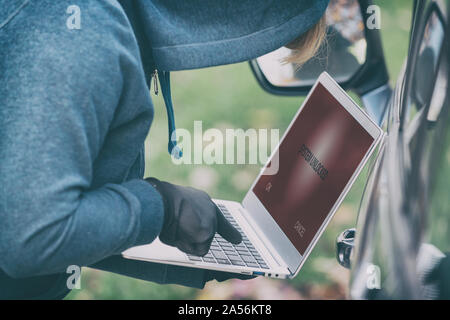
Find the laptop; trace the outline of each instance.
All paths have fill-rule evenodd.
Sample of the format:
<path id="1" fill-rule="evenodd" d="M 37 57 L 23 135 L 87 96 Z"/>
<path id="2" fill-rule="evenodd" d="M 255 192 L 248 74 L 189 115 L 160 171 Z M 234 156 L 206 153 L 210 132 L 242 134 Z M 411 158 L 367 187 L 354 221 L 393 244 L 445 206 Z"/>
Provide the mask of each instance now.
<path id="1" fill-rule="evenodd" d="M 239 245 L 233 245 L 217 234 L 213 240 L 209 251 L 205 256 L 201 257 L 186 254 L 176 248 L 164 244 L 157 239 L 151 244 L 133 247 L 121 253 L 124 258 L 160 263 L 275 278 L 292 278 L 296 276 L 361 170 L 383 136 L 383 131 L 346 93 L 327 73 L 323 72 L 318 79 L 264 167 L 241 202 L 213 199 L 217 206 L 228 220 L 241 232 L 243 240 Z"/>

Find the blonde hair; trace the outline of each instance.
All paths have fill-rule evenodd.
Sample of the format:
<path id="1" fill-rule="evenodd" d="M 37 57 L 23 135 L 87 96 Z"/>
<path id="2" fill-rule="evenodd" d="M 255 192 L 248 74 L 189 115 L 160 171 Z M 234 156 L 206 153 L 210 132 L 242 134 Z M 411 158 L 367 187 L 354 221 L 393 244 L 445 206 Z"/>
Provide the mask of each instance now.
<path id="1" fill-rule="evenodd" d="M 324 15 L 317 23 L 306 32 L 285 46 L 286 47 L 292 50 L 291 54 L 287 57 L 283 59 L 283 63 L 293 63 L 299 68 L 307 61 L 311 58 L 315 56 L 317 52 L 325 38 L 326 32 L 326 16 Z"/>

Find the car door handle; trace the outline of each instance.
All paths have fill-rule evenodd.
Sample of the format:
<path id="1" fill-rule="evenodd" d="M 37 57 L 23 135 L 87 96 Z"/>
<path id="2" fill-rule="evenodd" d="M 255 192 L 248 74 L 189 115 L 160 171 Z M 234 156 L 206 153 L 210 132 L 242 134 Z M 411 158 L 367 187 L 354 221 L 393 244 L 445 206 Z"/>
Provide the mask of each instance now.
<path id="1" fill-rule="evenodd" d="M 336 240 L 336 257 L 340 265 L 346 268 L 350 269 L 350 261 L 351 255 L 354 245 L 354 241 L 356 229 L 355 228 L 347 229 L 340 234 L 339 235 Z"/>

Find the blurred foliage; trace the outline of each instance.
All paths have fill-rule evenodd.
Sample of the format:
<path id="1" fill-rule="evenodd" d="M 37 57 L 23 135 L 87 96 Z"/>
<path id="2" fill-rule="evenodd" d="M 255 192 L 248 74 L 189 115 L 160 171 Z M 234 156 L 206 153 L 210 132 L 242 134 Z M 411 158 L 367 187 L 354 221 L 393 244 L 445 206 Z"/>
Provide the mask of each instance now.
<path id="1" fill-rule="evenodd" d="M 293 280 L 283 281 L 260 278 L 248 281 L 233 280 L 222 283 L 213 282 L 208 284 L 204 290 L 199 290 L 172 285 L 160 285 L 100 271 L 84 268 L 82 275 L 81 290 L 75 290 L 66 298 L 71 299 L 196 299 L 260 298 L 267 299 L 328 298 L 333 299 L 345 298 L 347 281 L 349 276 L 348 271 L 339 266 L 335 258 L 335 238 L 344 229 L 355 225 L 357 209 L 367 175 L 366 167 L 354 185 L 332 221 L 308 259 L 299 275 Z M 268 94 L 261 89 L 253 76 L 247 63 L 190 71 L 176 72 L 172 74 L 172 87 L 177 127 L 193 130 L 193 121 L 203 120 L 203 131 L 209 128 L 279 128 L 281 136 L 304 99 L 297 97 L 280 97 Z M 155 117 L 147 142 L 146 176 L 153 176 L 176 183 L 200 188 L 210 193 L 211 197 L 241 201 L 258 172 L 259 167 L 248 165 L 176 165 L 172 163 L 167 152 L 167 119 L 162 97 L 154 95 Z M 384 0 L 373 2 L 382 8 L 381 34 L 392 86 L 407 54 L 412 1 L 408 0 L 398 1 Z"/>

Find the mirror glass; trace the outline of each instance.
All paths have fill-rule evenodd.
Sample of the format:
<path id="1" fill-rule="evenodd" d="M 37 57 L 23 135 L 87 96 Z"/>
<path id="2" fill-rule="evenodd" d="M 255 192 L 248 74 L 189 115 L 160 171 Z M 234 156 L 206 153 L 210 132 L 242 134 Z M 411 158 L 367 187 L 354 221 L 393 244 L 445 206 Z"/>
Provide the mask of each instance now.
<path id="1" fill-rule="evenodd" d="M 357 0 L 331 0 L 326 12 L 327 30 L 326 38 L 315 57 L 312 58 L 300 68 L 294 64 L 290 63 L 285 63 L 284 59 L 291 54 L 291 50 L 285 47 L 279 49 L 256 59 L 259 67 L 266 78 L 271 84 L 277 87 L 287 87 L 312 86 L 321 72 L 326 71 L 338 82 L 341 83 L 349 80 L 366 61 L 366 52 L 367 44 L 364 33 L 364 25 L 359 4 Z"/>

